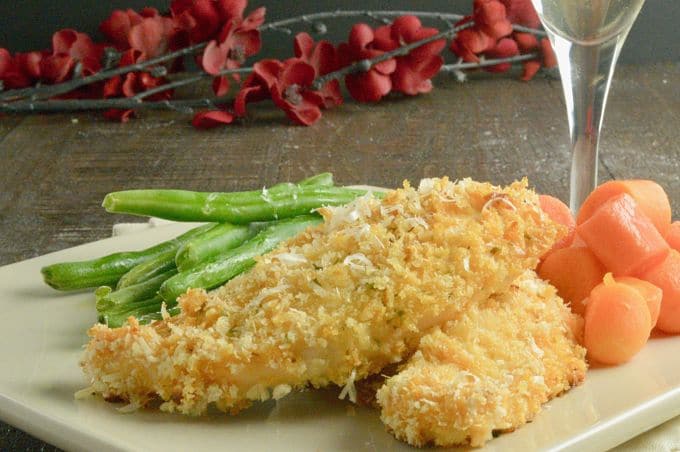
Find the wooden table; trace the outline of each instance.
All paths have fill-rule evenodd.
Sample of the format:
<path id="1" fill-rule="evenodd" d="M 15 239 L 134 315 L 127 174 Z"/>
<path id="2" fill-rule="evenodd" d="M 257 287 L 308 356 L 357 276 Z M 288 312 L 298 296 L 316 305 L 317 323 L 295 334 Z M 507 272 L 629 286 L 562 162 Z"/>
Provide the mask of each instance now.
<path id="1" fill-rule="evenodd" d="M 405 179 L 416 181 L 427 176 L 470 177 L 502 184 L 527 175 L 535 189 L 567 199 L 570 163 L 564 105 L 559 81 L 540 77 L 526 84 L 506 76 L 486 77 L 461 84 L 448 77 L 439 78 L 433 93 L 412 99 L 394 98 L 375 105 L 351 103 L 325 113 L 321 121 L 312 127 L 291 126 L 282 113 L 268 106 L 258 107 L 247 124 L 206 131 L 193 129 L 187 116 L 172 112 L 149 112 L 125 125 L 107 122 L 97 114 L 68 114 L 0 118 L 0 266 L 109 236 L 113 223 L 141 219 L 107 214 L 99 205 L 107 192 L 129 188 L 171 187 L 202 190 L 231 190 L 250 189 L 301 178 L 322 171 L 333 171 L 338 183 L 397 186 Z M 622 178 L 653 178 L 666 188 L 678 219 L 680 200 L 680 64 L 618 68 L 607 111 L 600 156 L 600 181 Z M 0 422 L 0 450 L 54 449 L 27 435 Z"/>

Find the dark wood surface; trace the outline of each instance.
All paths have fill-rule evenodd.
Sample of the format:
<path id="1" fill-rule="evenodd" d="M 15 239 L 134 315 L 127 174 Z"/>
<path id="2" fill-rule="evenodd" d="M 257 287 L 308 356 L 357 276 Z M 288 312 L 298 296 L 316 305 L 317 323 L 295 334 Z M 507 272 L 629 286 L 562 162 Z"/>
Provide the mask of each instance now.
<path id="1" fill-rule="evenodd" d="M 502 184 L 526 175 L 537 190 L 568 199 L 569 148 L 563 100 L 559 81 L 540 77 L 527 84 L 505 76 L 471 80 L 463 85 L 448 77 L 438 79 L 433 93 L 412 99 L 393 98 L 376 105 L 349 104 L 325 113 L 321 121 L 312 127 L 290 126 L 283 114 L 267 106 L 258 107 L 246 125 L 203 131 L 193 129 L 187 116 L 171 112 L 149 112 L 125 125 L 107 122 L 96 113 L 0 118 L 0 266 L 109 236 L 112 223 L 143 219 L 106 214 L 100 206 L 103 196 L 110 191 L 129 188 L 173 187 L 201 190 L 242 190 L 300 178 L 322 171 L 332 171 L 340 184 L 364 183 L 392 187 L 407 179 L 414 181 L 426 176 L 470 177 Z M 680 202 L 680 65 L 667 64 L 619 67 L 611 90 L 601 145 L 600 181 L 616 178 L 652 178 L 662 184 L 670 195 L 677 220 Z M 50 446 L 0 422 L 0 450 L 53 450 Z"/>

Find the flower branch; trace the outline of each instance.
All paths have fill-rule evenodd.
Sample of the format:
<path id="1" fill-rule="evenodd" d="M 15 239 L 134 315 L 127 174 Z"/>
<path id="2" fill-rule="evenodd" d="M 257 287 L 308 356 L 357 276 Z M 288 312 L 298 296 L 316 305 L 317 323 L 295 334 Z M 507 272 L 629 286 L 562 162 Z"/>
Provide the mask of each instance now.
<path id="1" fill-rule="evenodd" d="M 138 109 L 173 109 L 187 112 L 203 107 L 213 110 L 196 114 L 193 122 L 198 128 L 228 123 L 245 114 L 248 103 L 271 99 L 295 122 L 308 125 L 319 119 L 322 110 L 343 103 L 339 82 L 343 80 L 351 96 L 359 102 L 375 102 L 391 92 L 413 95 L 429 92 L 433 86 L 430 80 L 439 72 L 455 72 L 462 78 L 461 71 L 479 69 L 502 73 L 518 62 L 525 68 L 521 79 L 530 80 L 540 67 L 555 65 L 554 56 L 531 3 L 525 0 L 473 0 L 473 12 L 470 16 L 441 12 L 419 11 L 341 10 L 313 13 L 265 23 L 265 8 L 257 8 L 245 17 L 246 2 L 242 0 L 203 0 L 199 2 L 173 0 L 168 15 L 153 9 L 115 11 L 99 27 L 109 42 L 97 45 L 85 34 L 70 29 L 54 33 L 51 51 L 12 54 L 0 47 L 0 92 L 0 112 L 35 112 L 110 109 L 104 114 L 109 118 L 125 121 Z M 353 26 L 346 43 L 336 45 L 324 40 L 315 43 L 308 33 L 298 33 L 294 38 L 295 57 L 285 60 L 259 60 L 251 67 L 242 67 L 243 63 L 258 52 L 262 46 L 261 32 L 272 30 L 292 34 L 292 25 L 305 24 L 318 34 L 327 32 L 325 20 L 346 17 L 367 18 L 380 24 L 376 28 L 361 22 Z M 176 89 L 211 78 L 215 98 L 171 101 Z M 200 69 L 197 73 L 177 79 L 165 78 L 182 69 L 186 56 L 193 56 Z M 422 26 L 420 18 L 443 22 L 447 27 L 443 30 Z M 446 65 L 441 53 L 447 45 L 459 61 Z M 235 82 L 238 86 L 233 102 L 225 96 Z"/>

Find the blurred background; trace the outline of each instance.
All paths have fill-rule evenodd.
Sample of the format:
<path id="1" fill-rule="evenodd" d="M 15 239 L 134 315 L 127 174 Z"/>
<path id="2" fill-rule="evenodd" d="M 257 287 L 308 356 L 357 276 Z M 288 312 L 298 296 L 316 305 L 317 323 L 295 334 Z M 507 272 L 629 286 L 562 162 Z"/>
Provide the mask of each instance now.
<path id="1" fill-rule="evenodd" d="M 111 1 L 91 0 L 27 0 L 19 2 L 12 0 L 0 0 L 0 46 L 13 51 L 37 50 L 49 47 L 52 33 L 63 28 L 74 28 L 88 33 L 96 40 L 101 40 L 98 30 L 99 24 L 115 9 L 140 9 L 146 6 L 155 7 L 162 12 L 168 10 L 170 0 L 115 0 Z M 680 62 L 680 39 L 676 33 L 680 23 L 680 0 L 647 0 L 632 30 L 623 50 L 620 62 L 626 63 L 640 63 L 660 61 Z M 307 13 L 338 9 L 355 9 L 425 10 L 469 14 L 472 7 L 472 0 L 420 0 L 416 1 L 382 0 L 251 0 L 248 10 L 261 6 L 267 7 L 267 20 L 275 20 Z M 262 57 L 292 55 L 292 39 L 269 39 L 265 38 Z M 326 22 L 329 40 L 339 42 L 345 39 L 350 24 L 357 21 L 353 20 Z"/>

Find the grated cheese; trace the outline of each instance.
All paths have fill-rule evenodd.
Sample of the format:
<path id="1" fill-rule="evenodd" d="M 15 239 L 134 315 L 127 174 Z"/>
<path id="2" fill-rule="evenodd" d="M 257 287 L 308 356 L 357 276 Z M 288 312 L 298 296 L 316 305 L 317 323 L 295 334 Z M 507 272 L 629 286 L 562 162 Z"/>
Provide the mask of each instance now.
<path id="1" fill-rule="evenodd" d="M 353 269 L 358 270 L 367 270 L 373 267 L 373 263 L 362 253 L 356 253 L 349 255 L 343 260 L 343 264 Z"/>
<path id="2" fill-rule="evenodd" d="M 481 210 L 483 212 L 487 210 L 491 205 L 497 202 L 501 202 L 510 208 L 514 211 L 518 211 L 517 210 L 516 206 L 509 200 L 507 198 L 504 194 L 500 194 L 494 193 L 490 198 L 484 205 Z"/>
<path id="3" fill-rule="evenodd" d="M 296 253 L 281 253 L 271 256 L 271 259 L 277 259 L 281 262 L 288 265 L 292 265 L 304 263 L 308 262 L 307 258 L 304 255 Z"/>
<path id="4" fill-rule="evenodd" d="M 340 400 L 344 400 L 347 396 L 352 403 L 356 403 L 357 397 L 357 393 L 356 388 L 354 384 L 356 377 L 356 369 L 353 369 L 350 375 L 342 389 L 338 397 Z"/>

